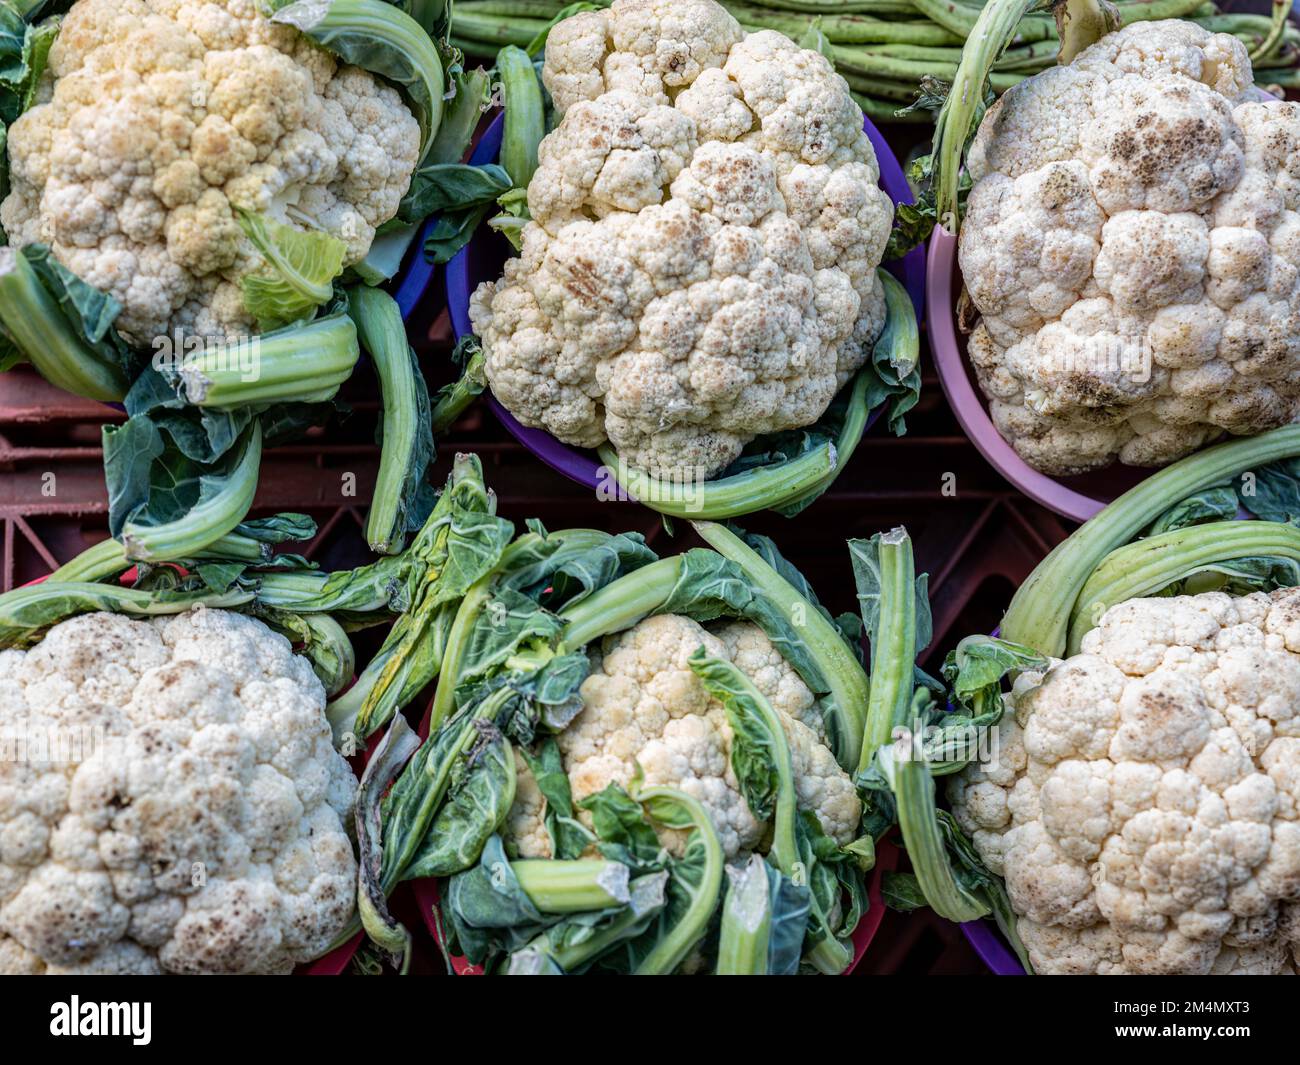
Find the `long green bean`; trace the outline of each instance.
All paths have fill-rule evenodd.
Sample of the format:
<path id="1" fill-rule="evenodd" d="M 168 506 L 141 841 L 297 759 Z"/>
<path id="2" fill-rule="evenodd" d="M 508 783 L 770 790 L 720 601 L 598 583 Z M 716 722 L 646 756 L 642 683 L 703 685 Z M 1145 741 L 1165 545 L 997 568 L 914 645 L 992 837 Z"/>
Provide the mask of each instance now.
<path id="1" fill-rule="evenodd" d="M 1258 47 L 1250 52 L 1250 58 L 1253 62 L 1270 54 L 1281 42 L 1291 7 L 1291 0 L 1273 0 L 1272 23 L 1268 34 Z"/>
<path id="2" fill-rule="evenodd" d="M 1056 63 L 1059 41 L 1054 39 L 1031 43 L 1008 49 L 993 66 L 995 71 L 1036 72 Z"/>
<path id="3" fill-rule="evenodd" d="M 992 71 L 989 77 L 989 83 L 995 94 L 1000 95 L 1027 78 L 1029 74 L 1017 72 L 1006 72 Z"/>
<path id="4" fill-rule="evenodd" d="M 454 10 L 453 33 L 457 38 L 476 42 L 481 50 L 484 44 L 527 46 L 538 33 L 546 29 L 550 19 L 516 18 L 504 18 L 466 13 L 461 5 Z"/>
<path id="5" fill-rule="evenodd" d="M 1283 89 L 1300 89 L 1300 70 L 1291 68 L 1261 71 L 1256 82 L 1262 86 L 1273 86 Z"/>
<path id="6" fill-rule="evenodd" d="M 950 63 L 960 62 L 961 47 L 941 47 L 906 44 L 885 43 L 865 46 L 860 49 L 861 54 L 927 62 Z"/>
<path id="7" fill-rule="evenodd" d="M 867 77 L 877 76 L 896 79 L 917 81 L 927 75 L 947 79 L 954 77 L 957 70 L 957 61 L 943 62 L 906 59 L 874 54 L 863 49 L 853 49 L 834 47 L 832 51 L 834 64 L 841 73 L 848 72 Z"/>
<path id="8" fill-rule="evenodd" d="M 877 121 L 895 122 L 895 105 L 913 102 L 923 75 L 951 81 L 956 75 L 962 48 L 988 0 L 725 0 L 724 4 L 747 30 L 772 29 L 800 40 L 814 24 L 831 44 L 832 59 L 868 115 Z M 1300 87 L 1291 69 L 1300 62 L 1300 29 L 1287 20 L 1287 0 L 1275 0 L 1273 17 L 1244 13 L 1220 13 L 1214 3 L 1203 0 L 1117 0 L 1123 24 L 1174 17 L 1194 20 L 1208 31 L 1234 34 L 1248 48 L 1260 82 L 1284 88 Z M 527 45 L 566 4 L 567 0 L 464 0 L 456 6 L 453 43 L 474 55 L 494 55 L 503 44 Z M 995 61 L 989 85 L 999 94 L 1055 63 L 1060 45 L 1054 19 L 1047 12 L 1028 2 L 1005 51 Z M 907 121 L 923 121 L 925 115 L 914 115 Z"/>
<path id="9" fill-rule="evenodd" d="M 911 5 L 905 0 L 763 0 L 763 5 L 770 8 L 814 15 L 870 14 L 883 15 L 889 14 L 900 15 L 907 15 L 912 13 Z"/>
<path id="10" fill-rule="evenodd" d="M 954 4 L 949 0 L 910 0 L 915 8 L 931 20 L 965 39 L 974 28 L 981 9 Z M 1056 37 L 1055 25 L 1051 17 L 1029 14 L 1020 19 L 1013 42 L 1026 43 Z"/>
<path id="11" fill-rule="evenodd" d="M 929 20 L 913 19 L 898 21 L 888 21 L 865 16 L 844 16 L 840 18 L 823 20 L 823 31 L 832 43 L 852 44 L 863 43 L 892 43 L 937 46 L 952 45 L 961 46 L 963 39 Z"/>
<path id="12" fill-rule="evenodd" d="M 1119 9 L 1122 25 L 1128 25 L 1135 22 L 1187 17 L 1203 5 L 1203 0 L 1142 0 L 1139 2 L 1119 5 Z"/>
<path id="13" fill-rule="evenodd" d="M 832 44 L 894 43 L 937 46 L 961 44 L 963 39 L 926 19 L 889 20 L 863 15 L 809 16 L 791 12 L 777 11 L 752 3 L 727 3 L 726 7 L 748 29 L 774 29 L 798 40 L 816 21 L 821 31 Z"/>
<path id="14" fill-rule="evenodd" d="M 562 0 L 464 0 L 455 4 L 453 11 L 453 18 L 456 29 L 460 29 L 459 23 L 464 16 L 474 16 L 498 18 L 528 18 L 549 21 L 562 10 L 565 4 Z"/>

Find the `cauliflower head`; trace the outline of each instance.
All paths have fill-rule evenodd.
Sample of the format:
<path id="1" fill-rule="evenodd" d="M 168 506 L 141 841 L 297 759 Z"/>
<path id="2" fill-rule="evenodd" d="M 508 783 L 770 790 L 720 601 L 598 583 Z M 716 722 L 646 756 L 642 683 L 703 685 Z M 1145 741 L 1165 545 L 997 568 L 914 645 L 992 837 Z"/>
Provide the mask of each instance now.
<path id="1" fill-rule="evenodd" d="M 268 215 L 282 222 L 326 231 L 346 243 L 345 264 L 365 258 L 378 226 L 394 216 L 418 160 L 420 127 L 396 90 L 358 67 L 343 65 L 292 27 L 271 23 L 252 0 L 78 0 L 63 20 L 36 103 L 11 126 L 8 141 L 12 190 L 0 206 L 0 219 L 12 245 L 46 242 L 59 262 L 121 303 L 118 329 L 137 346 L 176 331 L 217 341 L 257 331 L 245 309 L 238 280 L 264 264 L 238 224 L 234 207 Z"/>
<path id="2" fill-rule="evenodd" d="M 974 764 L 948 784 L 953 813 L 991 870 L 1003 876 L 1033 968 L 1040 974 L 1169 974 L 1292 973 L 1300 960 L 1300 588 L 1234 598 L 1222 593 L 1131 600 L 1111 608 L 1084 638 L 1080 654 L 1016 679 L 1001 723 L 997 757 L 984 765 Z"/>
<path id="3" fill-rule="evenodd" d="M 495 395 L 519 420 L 575 446 L 594 447 L 608 440 L 626 461 L 662 477 L 712 477 L 732 462 L 755 436 L 813 424 L 867 356 L 884 323 L 884 295 L 876 275 L 892 221 L 892 201 L 878 186 L 878 164 L 848 87 L 825 58 L 772 31 L 745 34 L 733 17 L 714 0 L 615 0 L 608 10 L 579 14 L 557 25 L 548 39 L 543 77 L 563 121 L 540 145 L 540 165 L 527 190 L 530 213 L 521 255 L 507 263 L 502 280 L 481 285 L 471 301 L 471 318 L 484 346 L 486 373 Z"/>
<path id="4" fill-rule="evenodd" d="M 143 623 L 107 613 L 84 615 L 57 625 L 30 651 L 0 651 L 0 734 L 16 753 L 0 762 L 0 973 L 283 973 L 321 953 L 347 924 L 354 909 L 356 865 L 346 828 L 357 782 L 333 745 L 324 713 L 325 693 L 306 659 L 293 655 L 289 642 L 254 619 L 221 610 L 200 610 Z"/>
<path id="5" fill-rule="evenodd" d="M 1300 106 L 1271 99 L 1254 88 L 1247 50 L 1234 38 L 1182 20 L 1135 23 L 1087 48 L 1070 65 L 1050 68 L 1012 88 L 985 116 L 968 156 L 972 185 L 958 253 L 966 287 L 981 318 L 969 342 L 970 360 L 998 431 L 1030 466 L 1052 475 L 1069 475 L 1119 462 L 1140 466 L 1165 465 L 1225 433 L 1247 436 L 1300 418 Z"/>
<path id="6" fill-rule="evenodd" d="M 702 646 L 712 655 L 731 661 L 750 678 L 779 714 L 790 749 L 799 808 L 814 812 L 827 835 L 842 845 L 854 839 L 862 808 L 849 775 L 839 766 L 829 748 L 814 696 L 758 626 L 745 622 L 722 622 L 709 631 L 690 618 L 660 614 L 606 640 L 602 651 L 592 653 L 593 671 L 580 688 L 584 707 L 557 739 L 575 803 L 614 784 L 627 788 L 640 768 L 646 785 L 674 787 L 699 800 L 710 814 L 727 859 L 766 848 L 769 825 L 753 816 L 742 794 L 730 760 L 732 733 L 724 710 L 691 669 L 687 660 Z M 552 858 L 550 841 L 544 823 L 545 801 L 525 762 L 517 756 L 517 794 L 504 831 L 507 846 L 523 858 Z M 660 829 L 661 842 L 679 853 L 685 840 L 674 830 Z M 588 813 L 578 814 L 590 827 Z"/>

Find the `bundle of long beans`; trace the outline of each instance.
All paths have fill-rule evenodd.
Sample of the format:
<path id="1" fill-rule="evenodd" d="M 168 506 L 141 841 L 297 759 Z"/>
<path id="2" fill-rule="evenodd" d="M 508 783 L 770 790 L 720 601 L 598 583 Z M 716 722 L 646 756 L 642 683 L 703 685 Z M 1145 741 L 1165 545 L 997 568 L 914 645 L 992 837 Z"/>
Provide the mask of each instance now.
<path id="1" fill-rule="evenodd" d="M 931 116 L 919 111 L 897 118 L 896 111 L 915 101 L 922 75 L 948 81 L 955 74 L 962 48 L 984 4 L 977 0 L 720 0 L 748 30 L 775 29 L 799 41 L 819 30 L 828 53 L 866 113 L 876 121 L 931 121 Z M 1300 89 L 1300 29 L 1287 19 L 1289 0 L 1274 0 L 1272 16 L 1221 11 L 1215 3 L 1204 0 L 1118 0 L 1123 23 L 1169 18 L 1187 18 L 1210 30 L 1238 36 L 1250 51 L 1258 85 Z M 571 0 L 462 0 L 454 6 L 453 42 L 472 56 L 491 56 L 506 43 L 525 47 L 545 31 L 553 19 L 571 5 Z M 995 66 L 991 85 L 997 94 L 1055 63 L 1059 41 L 1054 19 L 1047 10 L 1027 14 L 1019 24 L 1017 35 Z M 607 6 L 606 0 L 595 0 L 591 6 Z"/>

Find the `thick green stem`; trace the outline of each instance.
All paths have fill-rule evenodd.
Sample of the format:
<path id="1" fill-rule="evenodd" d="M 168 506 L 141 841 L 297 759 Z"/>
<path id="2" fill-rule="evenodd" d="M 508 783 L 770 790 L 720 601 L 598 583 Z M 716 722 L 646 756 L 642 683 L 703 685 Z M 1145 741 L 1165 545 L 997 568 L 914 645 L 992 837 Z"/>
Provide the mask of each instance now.
<path id="1" fill-rule="evenodd" d="M 1051 657 L 1060 657 L 1066 649 L 1069 621 L 1081 589 L 1104 558 L 1112 551 L 1129 542 L 1172 504 L 1196 492 L 1259 465 L 1300 454 L 1300 426 L 1287 426 L 1253 437 L 1233 440 L 1202 451 L 1157 472 L 1115 500 L 1049 553 L 1015 594 L 1002 623 L 1001 636 L 1008 641 L 1023 644 Z"/>
<path id="2" fill-rule="evenodd" d="M 560 615 L 567 623 L 558 653 L 580 650 L 594 640 L 606 634 L 624 631 L 655 612 L 668 598 L 676 584 L 681 568 L 681 556 L 672 556 L 657 561 L 609 584 L 575 604 L 561 610 Z"/>
<path id="3" fill-rule="evenodd" d="M 704 866 L 697 883 L 691 886 L 689 904 L 676 922 L 658 941 L 637 967 L 635 975 L 667 975 L 675 972 L 706 933 L 717 904 L 725 865 L 725 856 L 710 816 L 698 800 L 674 789 L 663 787 L 642 788 L 638 797 L 653 819 L 677 829 L 688 830 L 693 834 L 687 848 L 698 845 L 704 851 Z"/>
<path id="4" fill-rule="evenodd" d="M 434 734 L 449 716 L 455 705 L 455 693 L 459 678 L 459 667 L 469 643 L 473 628 L 491 595 L 491 584 L 496 572 L 484 576 L 467 591 L 457 610 L 445 643 L 438 685 L 430 711 L 429 733 Z"/>
<path id="5" fill-rule="evenodd" d="M 381 289 L 355 285 L 350 294 L 349 312 L 363 347 L 369 353 L 379 379 L 383 405 L 380 465 L 366 527 L 367 544 L 378 554 L 397 554 L 404 544 L 406 528 L 404 502 L 408 494 L 408 476 L 422 477 L 424 470 L 414 470 L 422 444 L 426 457 L 432 454 L 432 439 L 421 440 L 421 422 L 418 390 L 425 387 L 406 336 L 404 324 L 396 301 Z"/>
<path id="6" fill-rule="evenodd" d="M 770 889 L 767 871 L 760 856 L 754 854 L 743 867 L 730 873 L 730 883 L 724 902 L 720 928 L 718 954 L 715 971 L 717 975 L 767 975 L 772 912 Z"/>
<path id="7" fill-rule="evenodd" d="M 130 385 L 121 368 L 108 364 L 86 345 L 69 324 L 56 300 L 41 282 L 30 262 L 19 250 L 6 246 L 0 248 L 0 325 L 31 364 L 48 382 L 72 394 L 104 402 L 121 401 Z"/>
<path id="8" fill-rule="evenodd" d="M 470 356 L 457 380 L 450 385 L 440 389 L 433 402 L 430 420 L 432 433 L 436 436 L 449 429 L 481 394 L 486 384 L 485 367 L 485 356 L 479 349 Z"/>
<path id="9" fill-rule="evenodd" d="M 629 900 L 629 868 L 618 862 L 595 859 L 559 860 L 535 859 L 512 861 L 510 867 L 522 889 L 539 911 L 545 914 L 565 914 L 601 910 L 626 904 Z"/>
<path id="10" fill-rule="evenodd" d="M 955 235 L 960 225 L 958 190 L 965 150 L 973 134 L 977 116 L 981 113 L 988 76 L 996 61 L 1013 38 L 1023 16 L 1040 5 L 1041 0 L 990 0 L 978 16 L 936 122 L 932 148 L 934 195 L 938 225 Z"/>
<path id="11" fill-rule="evenodd" d="M 48 579 L 57 582 L 96 582 L 120 575 L 133 564 L 127 560 L 122 544 L 110 537 L 84 551 L 51 573 Z"/>
<path id="12" fill-rule="evenodd" d="M 441 126 L 423 163 L 428 166 L 460 163 L 483 116 L 490 107 L 491 93 L 491 79 L 485 70 L 479 68 L 466 72 L 453 74 L 450 83 L 456 94 L 445 106 Z M 462 6 L 458 4 L 455 10 L 458 14 Z"/>
<path id="13" fill-rule="evenodd" d="M 177 614 L 199 605 L 211 608 L 228 608 L 242 605 L 254 598 L 251 591 L 237 587 L 220 594 L 206 591 L 191 593 L 173 593 L 164 598 L 150 591 L 125 588 L 114 584 L 79 582 L 58 582 L 47 580 L 38 584 L 14 589 L 0 596 L 0 649 L 30 645 L 51 626 L 65 619 L 86 613 L 101 611 L 141 617 Z"/>
<path id="14" fill-rule="evenodd" d="M 979 919 L 991 913 L 989 905 L 964 888 L 954 876 L 942 833 L 936 817 L 935 785 L 927 764 L 920 758 L 912 757 L 910 736 L 904 738 L 879 750 L 881 766 L 894 794 L 900 828 L 912 867 L 928 903 L 942 917 L 955 922 L 965 922 Z"/>
<path id="15" fill-rule="evenodd" d="M 1156 594 L 1173 583 L 1220 563 L 1247 558 L 1278 557 L 1300 563 L 1300 531 L 1291 525 L 1264 521 L 1230 521 L 1210 523 L 1174 530 L 1126 545 L 1111 552 L 1086 581 L 1072 612 L 1067 654 L 1078 654 L 1083 636 L 1097 625 L 1107 609 L 1130 599 Z"/>
<path id="16" fill-rule="evenodd" d="M 709 522 L 693 522 L 693 526 L 699 535 L 720 554 L 739 565 L 756 587 L 783 611 L 787 617 L 798 620 L 803 638 L 822 670 L 841 724 L 841 743 L 835 753 L 840 765 L 851 768 L 858 764 L 865 730 L 868 684 L 866 674 L 834 626 L 785 579 L 727 527 Z"/>
<path id="17" fill-rule="evenodd" d="M 527 188 L 538 165 L 539 145 L 546 132 L 542 88 L 530 56 L 519 47 L 507 45 L 498 55 L 497 68 L 501 81 L 505 120 L 500 161 L 516 188 Z"/>
<path id="18" fill-rule="evenodd" d="M 350 377 L 359 355 L 356 328 L 347 314 L 341 312 L 304 324 L 222 345 L 204 346 L 202 351 L 181 361 L 179 372 L 187 400 L 194 405 L 214 409 L 233 409 L 289 402 L 321 402 L 334 397 L 340 385 Z"/>
<path id="19" fill-rule="evenodd" d="M 878 749 L 890 742 L 895 728 L 906 725 L 914 686 L 914 665 L 916 650 L 915 572 L 911 540 L 904 528 L 897 528 L 879 537 L 880 593 L 877 624 L 872 634 L 870 688 L 867 703 L 865 734 L 858 766 L 858 773 L 865 772 Z"/>
<path id="20" fill-rule="evenodd" d="M 218 492 L 206 499 L 202 499 L 177 520 L 157 525 L 146 525 L 127 520 L 120 538 L 127 557 L 139 561 L 166 561 L 192 557 L 232 531 L 245 517 L 255 498 L 262 447 L 261 425 L 255 420 L 244 433 L 235 453 L 234 467 Z"/>
<path id="21" fill-rule="evenodd" d="M 659 479 L 644 471 L 627 465 L 609 444 L 602 445 L 597 451 L 605 469 L 635 499 L 651 509 L 673 517 L 722 520 L 788 504 L 833 478 L 840 466 L 835 445 L 827 442 L 785 462 L 711 481 L 693 475 L 679 479 Z"/>

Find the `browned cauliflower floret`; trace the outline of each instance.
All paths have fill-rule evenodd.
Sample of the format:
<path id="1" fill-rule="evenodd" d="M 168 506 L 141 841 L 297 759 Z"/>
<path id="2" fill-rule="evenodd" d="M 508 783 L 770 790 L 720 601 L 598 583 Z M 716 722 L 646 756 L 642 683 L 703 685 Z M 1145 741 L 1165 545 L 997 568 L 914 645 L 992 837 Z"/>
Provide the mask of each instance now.
<path id="1" fill-rule="evenodd" d="M 1245 47 L 1233 37 L 1174 20 L 1133 24 L 1083 50 L 1069 66 L 1051 68 L 1011 89 L 986 115 L 968 156 L 973 185 L 959 246 L 963 277 L 981 320 L 969 343 L 970 358 L 997 429 L 1028 464 L 1051 475 L 1071 475 L 1119 462 L 1141 466 L 1165 465 L 1225 433 L 1253 434 L 1300 418 L 1300 112 L 1298 104 L 1259 99 Z"/>
<path id="2" fill-rule="evenodd" d="M 972 765 L 948 784 L 953 813 L 991 870 L 1004 877 L 1022 940 L 1037 973 L 1165 974 L 1292 973 L 1300 960 L 1300 661 L 1300 589 L 1234 598 L 1221 594 L 1131 600 L 1110 609 L 1083 639 L 1081 654 L 1016 679 L 998 735 L 997 757 L 986 765 Z"/>
<path id="3" fill-rule="evenodd" d="M 471 319 L 484 344 L 486 374 L 497 398 L 526 425 L 543 428 L 567 443 L 591 448 L 609 440 L 624 460 L 664 477 L 713 476 L 729 465 L 755 436 L 812 424 L 866 358 L 884 323 L 884 294 L 876 275 L 893 215 L 859 109 L 826 58 L 770 31 L 745 35 L 732 15 L 712 0 L 616 0 L 607 11 L 582 13 L 559 24 L 549 37 L 543 77 L 564 120 L 542 143 L 528 198 L 532 221 L 524 231 L 522 256 L 507 263 L 502 280 L 480 286 L 471 303 Z"/>
<path id="4" fill-rule="evenodd" d="M 62 622 L 30 651 L 0 651 L 0 729 L 7 742 L 23 743 L 24 757 L 0 760 L 0 972 L 93 973 L 276 973 L 320 955 L 348 923 L 354 908 L 356 865 L 346 827 L 357 781 L 333 745 L 324 712 L 325 692 L 306 659 L 293 654 L 288 641 L 245 615 L 200 609 L 147 624 L 111 614 L 91 614 Z"/>
<path id="5" fill-rule="evenodd" d="M 130 341 L 144 346 L 174 330 L 218 340 L 256 331 L 244 308 L 239 279 L 263 264 L 234 217 L 236 207 L 329 232 L 345 242 L 347 265 L 365 258 L 378 225 L 393 217 L 417 164 L 420 127 L 396 90 L 361 69 L 342 65 L 292 27 L 270 23 L 253 0 L 79 0 L 68 13 L 50 52 L 47 80 L 39 101 L 10 127 L 8 141 L 12 190 L 0 206 L 0 221 L 13 246 L 46 242 L 60 263 L 123 304 L 116 326 Z"/>
<path id="6" fill-rule="evenodd" d="M 687 661 L 702 645 L 710 655 L 731 661 L 752 680 L 780 716 L 790 750 L 799 808 L 814 812 L 828 836 L 842 845 L 854 839 L 862 809 L 850 777 L 836 762 L 824 739 L 824 726 L 817 720 L 813 694 L 756 625 L 746 622 L 723 622 L 711 632 L 692 620 L 675 614 L 651 617 L 606 642 L 603 652 L 593 656 L 593 672 L 582 685 L 583 709 L 557 739 L 575 802 L 615 784 L 627 788 L 640 768 L 646 785 L 674 787 L 699 800 L 708 809 L 727 859 L 763 848 L 768 825 L 755 817 L 747 805 L 731 765 L 732 732 L 722 705 L 710 695 Z M 544 825 L 545 801 L 525 762 L 519 759 L 516 798 L 506 825 L 506 845 L 523 857 L 551 857 L 551 844 Z M 662 828 L 660 837 L 669 848 L 681 847 L 680 834 Z"/>

